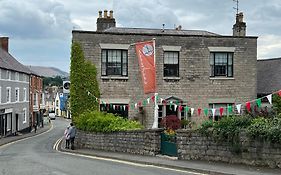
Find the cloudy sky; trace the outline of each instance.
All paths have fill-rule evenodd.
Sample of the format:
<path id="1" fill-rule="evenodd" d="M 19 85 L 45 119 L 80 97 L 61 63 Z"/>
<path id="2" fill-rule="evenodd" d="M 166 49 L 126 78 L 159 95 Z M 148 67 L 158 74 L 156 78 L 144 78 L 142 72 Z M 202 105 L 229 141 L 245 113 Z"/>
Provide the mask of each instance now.
<path id="1" fill-rule="evenodd" d="M 236 3 L 232 0 L 148 0 L 90 0 L 86 1 L 78 0 L 0 0 L 0 36 L 8 36 L 10 44 L 9 47 L 10 52 L 17 60 L 26 65 L 47 66 L 55 67 L 68 72 L 70 61 L 71 29 L 90 30 L 96 31 L 96 20 L 99 10 L 114 10 L 114 15 L 118 27 L 161 28 L 165 23 L 165 28 L 174 28 L 174 26 L 182 25 L 184 29 L 205 30 L 224 35 L 232 35 L 232 25 L 234 24 L 236 11 L 233 7 L 236 7 Z M 258 59 L 274 58 L 281 57 L 281 0 L 239 0 L 239 11 L 244 12 L 244 20 L 247 25 L 247 35 L 254 36 L 258 36 Z"/>

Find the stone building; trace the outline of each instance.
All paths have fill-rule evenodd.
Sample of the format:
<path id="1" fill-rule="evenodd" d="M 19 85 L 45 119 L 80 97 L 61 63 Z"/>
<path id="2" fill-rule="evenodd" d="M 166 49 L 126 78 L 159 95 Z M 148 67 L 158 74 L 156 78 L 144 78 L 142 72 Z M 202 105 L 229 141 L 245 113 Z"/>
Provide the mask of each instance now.
<path id="1" fill-rule="evenodd" d="M 26 67 L 20 63 L 10 54 L 8 50 L 9 42 L 9 37 L 0 37 L 0 137 L 9 135 L 14 134 L 18 131 L 29 130 L 30 122 L 30 118 L 29 111 L 30 113 L 29 102 L 29 92 L 30 70 Z"/>
<path id="2" fill-rule="evenodd" d="M 174 29 L 164 29 L 126 28 L 116 27 L 112 10 L 108 15 L 106 10 L 103 16 L 101 10 L 97 19 L 97 31 L 72 30 L 72 41 L 79 42 L 82 46 L 86 59 L 91 61 L 97 67 L 97 78 L 99 83 L 101 95 L 100 99 L 101 105 L 101 110 L 106 110 L 110 112 L 118 113 L 126 117 L 136 119 L 143 123 L 148 128 L 152 127 L 155 115 L 160 123 L 162 117 L 173 114 L 177 115 L 181 119 L 186 118 L 199 122 L 207 118 L 203 112 L 199 114 L 197 109 L 208 109 L 209 114 L 211 109 L 230 106 L 252 100 L 256 98 L 257 90 L 257 36 L 246 36 L 246 24 L 243 20 L 243 14 L 239 13 L 236 17 L 236 22 L 233 26 L 233 36 L 226 36 L 206 31 L 198 30 L 183 30 L 181 26 Z M 135 49 L 134 43 L 152 40 L 155 39 L 156 76 L 156 82 L 158 97 L 157 101 L 158 109 L 154 107 L 152 100 L 155 100 L 154 94 L 144 94 L 141 76 Z M 226 109 L 223 115 L 227 115 Z"/>

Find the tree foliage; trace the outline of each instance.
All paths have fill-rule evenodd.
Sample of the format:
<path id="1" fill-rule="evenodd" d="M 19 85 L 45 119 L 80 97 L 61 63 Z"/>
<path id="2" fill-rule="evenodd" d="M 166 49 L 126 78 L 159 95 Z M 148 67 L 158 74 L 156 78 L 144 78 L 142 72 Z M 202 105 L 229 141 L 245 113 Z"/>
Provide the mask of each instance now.
<path id="1" fill-rule="evenodd" d="M 70 86 L 70 101 L 71 111 L 73 119 L 74 119 L 86 111 L 98 110 L 99 104 L 96 98 L 99 98 L 100 95 L 98 83 L 96 77 L 97 72 L 95 65 L 90 62 L 85 60 L 84 54 L 81 45 L 77 42 L 73 42 L 71 49 L 71 55 L 70 78 L 71 83 Z"/>
<path id="2" fill-rule="evenodd" d="M 43 80 L 43 87 L 50 86 L 61 86 L 63 85 L 63 81 L 61 77 L 59 76 L 55 76 L 57 77 L 44 77 Z"/>

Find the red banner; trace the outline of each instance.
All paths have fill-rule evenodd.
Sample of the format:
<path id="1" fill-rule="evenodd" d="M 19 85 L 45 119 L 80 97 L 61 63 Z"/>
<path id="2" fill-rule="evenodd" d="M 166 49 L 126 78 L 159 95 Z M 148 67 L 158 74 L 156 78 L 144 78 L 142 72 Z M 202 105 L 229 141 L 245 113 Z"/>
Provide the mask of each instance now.
<path id="1" fill-rule="evenodd" d="M 136 52 L 138 59 L 140 70 L 142 77 L 144 92 L 146 94 L 148 93 L 152 93 L 156 92 L 156 76 L 155 63 L 154 44 L 155 46 L 154 41 L 146 41 L 148 42 L 144 42 L 136 43 Z"/>

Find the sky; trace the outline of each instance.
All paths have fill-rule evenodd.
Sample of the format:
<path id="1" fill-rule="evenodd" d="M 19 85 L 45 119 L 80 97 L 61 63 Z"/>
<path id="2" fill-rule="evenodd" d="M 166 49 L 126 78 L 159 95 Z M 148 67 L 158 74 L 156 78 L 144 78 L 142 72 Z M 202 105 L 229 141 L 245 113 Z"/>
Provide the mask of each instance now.
<path id="1" fill-rule="evenodd" d="M 0 0 L 0 36 L 9 36 L 9 52 L 21 63 L 27 65 L 53 67 L 69 72 L 70 66 L 70 53 L 72 29 L 96 31 L 96 20 L 98 16 L 98 11 L 103 10 L 113 10 L 117 27 L 152 28 L 162 28 L 162 24 L 165 24 L 165 28 L 170 29 L 174 28 L 180 24 L 184 30 L 204 30 L 223 35 L 232 35 L 232 27 L 235 22 L 236 4 L 233 0 L 150 0 L 148 1 L 140 0 L 55 0 Z M 239 12 L 244 12 L 244 20 L 247 26 L 247 36 L 258 36 L 258 59 L 276 58 L 281 57 L 281 0 L 239 0 Z"/>

